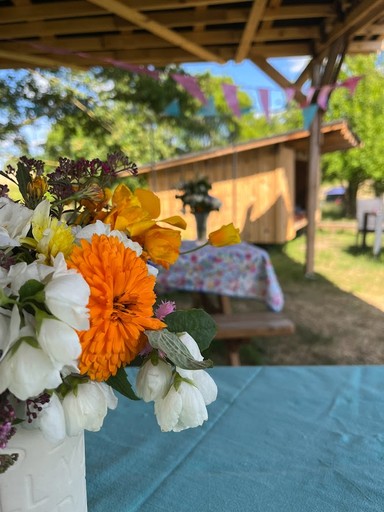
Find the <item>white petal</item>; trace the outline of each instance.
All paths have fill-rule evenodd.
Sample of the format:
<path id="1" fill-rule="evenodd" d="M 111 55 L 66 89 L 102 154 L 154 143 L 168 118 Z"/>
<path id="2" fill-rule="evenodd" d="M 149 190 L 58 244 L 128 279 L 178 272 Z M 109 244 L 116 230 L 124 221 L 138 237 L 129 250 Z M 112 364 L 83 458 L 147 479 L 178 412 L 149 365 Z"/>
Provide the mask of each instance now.
<path id="1" fill-rule="evenodd" d="M 44 437 L 52 443 L 56 443 L 64 439 L 66 434 L 64 410 L 60 401 L 55 392 L 50 398 L 49 402 L 38 415 L 37 421 L 36 422 L 38 426 L 43 433 Z M 35 421 L 31 422 L 35 424 Z"/>
<path id="2" fill-rule="evenodd" d="M 146 402 L 155 401 L 164 397 L 170 388 L 172 376 L 172 367 L 164 361 L 159 360 L 157 365 L 152 364 L 151 360 L 148 360 L 140 369 L 137 375 L 136 382 L 136 391 L 138 396 Z"/>
<path id="3" fill-rule="evenodd" d="M 192 371 L 192 380 L 202 395 L 204 399 L 206 406 L 216 400 L 218 391 L 217 386 L 215 382 L 212 378 L 206 371 L 202 370 Z"/>
<path id="4" fill-rule="evenodd" d="M 55 316 L 75 329 L 80 330 L 85 330 L 89 329 L 89 322 L 87 305 L 89 300 L 90 290 L 89 286 L 80 274 L 74 273 L 62 274 L 52 278 L 50 282 L 45 287 L 45 301 L 51 313 Z"/>
<path id="5" fill-rule="evenodd" d="M 91 381 L 78 386 L 76 396 L 72 393 L 68 393 L 63 400 L 63 408 L 65 413 L 67 434 L 73 436 L 78 434 L 81 430 L 86 429 L 92 431 L 99 431 L 102 425 L 104 418 L 107 413 L 108 405 L 106 393 L 110 396 L 108 391 L 100 383 Z"/>
<path id="6" fill-rule="evenodd" d="M 182 382 L 178 391 L 182 400 L 182 409 L 178 421 L 173 430 L 176 432 L 189 428 L 200 426 L 208 419 L 208 415 L 203 396 L 198 389 L 194 386 L 185 382 Z"/>
<path id="7" fill-rule="evenodd" d="M 186 332 L 182 333 L 178 333 L 179 338 L 187 348 L 191 354 L 194 359 L 198 361 L 202 361 L 204 359 L 196 342 L 192 336 Z"/>
<path id="8" fill-rule="evenodd" d="M 42 322 L 38 336 L 38 341 L 41 347 L 49 356 L 54 363 L 58 363 L 60 371 L 63 366 L 73 364 L 81 354 L 81 345 L 76 331 L 68 325 L 58 320 L 49 318 L 45 318 Z"/>
<path id="9" fill-rule="evenodd" d="M 164 398 L 157 401 L 155 403 L 154 409 L 158 424 L 163 432 L 173 431 L 176 425 L 177 425 L 182 408 L 182 401 L 181 397 L 174 387 L 172 386 L 167 394 Z"/>

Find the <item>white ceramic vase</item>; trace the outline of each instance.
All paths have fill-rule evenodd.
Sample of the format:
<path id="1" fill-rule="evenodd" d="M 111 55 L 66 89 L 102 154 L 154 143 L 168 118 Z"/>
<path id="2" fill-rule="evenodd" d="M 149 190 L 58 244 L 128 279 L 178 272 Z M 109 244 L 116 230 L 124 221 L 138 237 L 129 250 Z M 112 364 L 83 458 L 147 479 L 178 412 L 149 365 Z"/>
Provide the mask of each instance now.
<path id="1" fill-rule="evenodd" d="M 6 448 L 0 452 L 9 454 L 18 453 L 18 460 L 0 476 L 0 512 L 87 512 L 85 471 L 84 432 L 78 436 L 65 438 L 61 443 L 53 444 L 46 440 L 39 429 L 30 430 L 19 427 L 15 436 L 12 437 Z"/>

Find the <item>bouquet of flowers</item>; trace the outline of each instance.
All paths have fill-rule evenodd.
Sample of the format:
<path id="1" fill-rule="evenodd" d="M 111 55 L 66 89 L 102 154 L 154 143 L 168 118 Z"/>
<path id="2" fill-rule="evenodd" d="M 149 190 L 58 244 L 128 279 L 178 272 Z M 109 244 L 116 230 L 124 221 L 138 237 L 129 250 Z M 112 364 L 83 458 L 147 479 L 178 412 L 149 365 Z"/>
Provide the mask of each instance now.
<path id="1" fill-rule="evenodd" d="M 186 213 L 186 207 L 188 205 L 192 214 L 199 213 L 208 213 L 215 210 L 219 210 L 221 206 L 221 201 L 215 197 L 211 196 L 208 192 L 212 187 L 207 177 L 201 177 L 196 180 L 185 181 L 177 185 L 178 190 L 181 190 L 183 193 L 174 197 L 182 200 L 183 206 L 182 212 Z"/>
<path id="2" fill-rule="evenodd" d="M 179 215 L 157 221 L 160 214 L 160 200 L 149 190 L 137 189 L 134 193 L 118 178 L 137 174 L 137 166 L 122 154 L 113 154 L 105 160 L 72 160 L 61 158 L 55 171 L 47 173 L 42 161 L 22 157 L 15 168 L 9 166 L 0 173 L 17 187 L 19 200 L 11 200 L 7 184 L 0 186 L 0 472 L 13 462 L 1 452 L 18 428 L 39 428 L 48 439 L 56 442 L 68 435 L 76 435 L 84 429 L 95 431 L 100 429 L 107 411 L 118 406 L 114 390 L 129 398 L 154 402 L 154 412 L 162 431 L 177 431 L 201 425 L 208 418 L 206 406 L 216 399 L 217 386 L 205 370 L 213 364 L 200 355 L 215 335 L 215 324 L 203 310 L 175 311 L 175 304 L 169 301 L 157 304 L 154 289 L 158 264 L 167 268 L 178 258 L 184 221 Z M 210 234 L 209 243 L 220 245 L 240 242 L 238 231 L 230 225 Z M 138 366 L 135 389 L 128 380 L 127 365 Z"/>

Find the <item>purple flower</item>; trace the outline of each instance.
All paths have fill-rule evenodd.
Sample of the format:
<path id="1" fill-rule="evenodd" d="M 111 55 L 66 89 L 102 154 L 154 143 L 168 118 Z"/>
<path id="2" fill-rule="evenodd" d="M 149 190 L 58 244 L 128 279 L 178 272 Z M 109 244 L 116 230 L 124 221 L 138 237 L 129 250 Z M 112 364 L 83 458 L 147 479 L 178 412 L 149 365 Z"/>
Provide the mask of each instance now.
<path id="1" fill-rule="evenodd" d="M 13 425 L 16 418 L 15 412 L 11 404 L 8 399 L 8 394 L 9 393 L 5 392 L 0 395 L 0 448 L 4 449 L 12 436 L 16 433 L 16 429 Z"/>
<path id="2" fill-rule="evenodd" d="M 155 316 L 160 320 L 162 320 L 169 314 L 175 311 L 176 307 L 176 305 L 174 301 L 162 301 L 160 305 L 158 307 L 155 312 Z"/>

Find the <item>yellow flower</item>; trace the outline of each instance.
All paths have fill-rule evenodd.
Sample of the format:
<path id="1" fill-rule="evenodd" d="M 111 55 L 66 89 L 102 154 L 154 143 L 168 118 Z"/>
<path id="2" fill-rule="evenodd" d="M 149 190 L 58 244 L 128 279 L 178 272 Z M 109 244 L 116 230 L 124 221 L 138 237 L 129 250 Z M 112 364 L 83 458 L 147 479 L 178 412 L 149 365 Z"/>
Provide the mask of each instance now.
<path id="1" fill-rule="evenodd" d="M 27 191 L 29 198 L 30 198 L 37 201 L 41 200 L 44 196 L 48 189 L 47 179 L 43 176 L 37 176 L 29 183 L 27 185 Z"/>
<path id="2" fill-rule="evenodd" d="M 59 252 L 63 253 L 64 257 L 68 257 L 73 249 L 74 240 L 74 236 L 70 227 L 64 222 L 50 216 L 50 206 L 49 201 L 44 200 L 35 208 L 31 222 L 33 239 L 29 238 L 24 239 L 23 242 L 36 250 L 36 252 L 45 256 L 45 263 L 51 264 L 53 259 Z"/>
<path id="3" fill-rule="evenodd" d="M 153 262 L 161 265 L 165 268 L 168 269 L 171 264 L 175 263 L 178 257 L 181 243 L 181 236 L 179 231 L 172 229 L 160 227 L 156 225 L 149 229 L 140 237 L 133 237 L 133 240 L 137 241 L 144 248 L 144 257 L 151 260 Z"/>
<path id="4" fill-rule="evenodd" d="M 151 259 L 154 263 L 158 263 L 167 268 L 176 261 L 179 254 L 179 250 L 181 242 L 180 232 L 175 230 L 158 226 L 155 219 L 160 215 L 160 199 L 151 191 L 137 188 L 133 194 L 129 188 L 121 184 L 116 189 L 112 198 L 112 208 L 109 212 L 100 214 L 97 218 L 110 225 L 112 229 L 122 230 L 128 233 L 132 240 L 139 242 L 142 246 L 144 251 L 144 257 Z M 179 216 L 173 216 L 157 221 L 182 229 L 186 229 L 186 222 Z"/>
<path id="5" fill-rule="evenodd" d="M 80 247 L 75 247 L 68 262 L 68 267 L 78 269 L 90 287 L 91 292 L 88 306 L 90 313 L 90 329 L 79 333 L 82 350 L 79 363 L 80 373 L 88 375 L 92 380 L 103 381 L 116 374 L 120 366 L 125 366 L 133 360 L 144 347 L 147 341 L 144 331 L 148 329 L 157 330 L 164 328 L 166 324 L 153 317 L 153 305 L 156 299 L 154 291 L 155 277 L 148 274 L 146 263 L 115 237 L 94 235 L 91 242 L 82 239 Z"/>
<path id="6" fill-rule="evenodd" d="M 241 242 L 240 234 L 239 233 L 239 229 L 234 227 L 233 223 L 223 226 L 219 229 L 215 231 L 210 233 L 208 237 L 208 242 L 210 245 L 218 247 L 230 245 L 237 244 Z"/>

